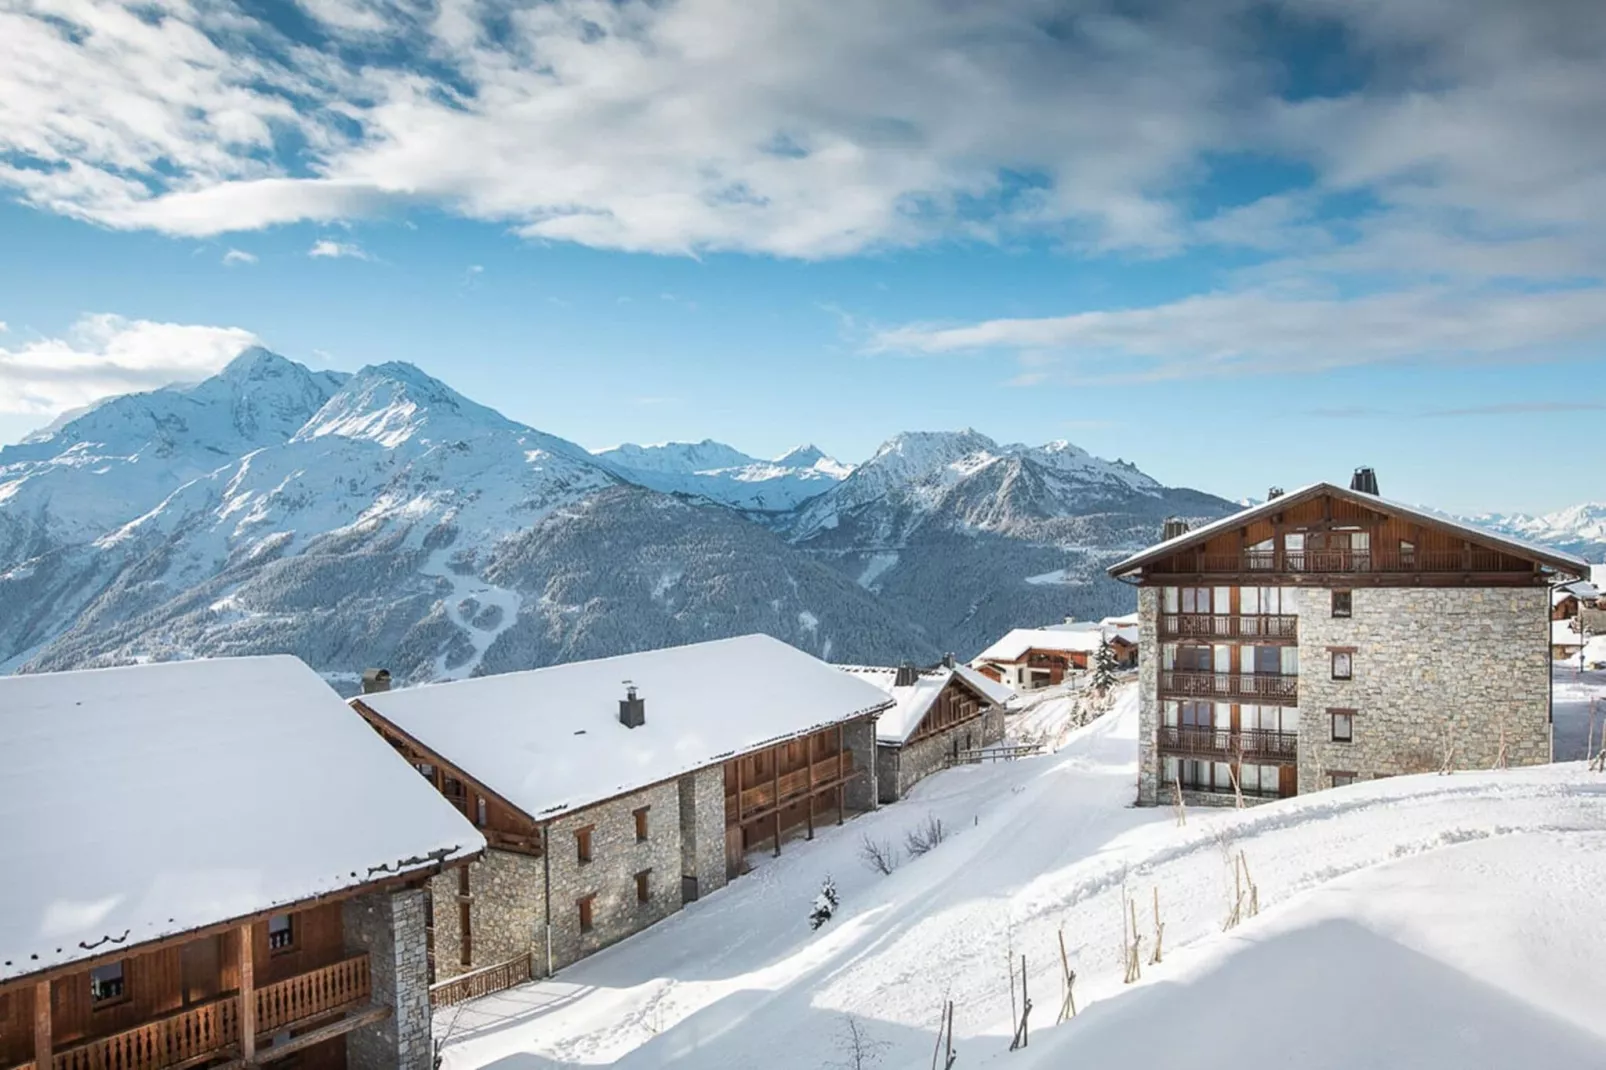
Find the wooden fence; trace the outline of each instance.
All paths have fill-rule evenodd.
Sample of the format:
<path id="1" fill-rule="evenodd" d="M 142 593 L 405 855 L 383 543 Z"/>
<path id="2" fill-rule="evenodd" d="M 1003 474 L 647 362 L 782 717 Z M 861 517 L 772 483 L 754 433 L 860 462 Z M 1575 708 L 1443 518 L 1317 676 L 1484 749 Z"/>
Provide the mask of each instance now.
<path id="1" fill-rule="evenodd" d="M 430 1000 L 433 1007 L 449 1006 L 494 993 L 532 980 L 532 955 L 526 952 L 510 960 L 482 968 L 437 983 L 429 989 Z"/>

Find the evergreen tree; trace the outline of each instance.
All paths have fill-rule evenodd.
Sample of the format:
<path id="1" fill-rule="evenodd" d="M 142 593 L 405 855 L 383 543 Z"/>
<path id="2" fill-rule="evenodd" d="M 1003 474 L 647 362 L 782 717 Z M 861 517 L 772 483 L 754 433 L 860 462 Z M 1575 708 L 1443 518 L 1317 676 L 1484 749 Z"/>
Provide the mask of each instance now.
<path id="1" fill-rule="evenodd" d="M 1117 666 L 1113 650 L 1107 636 L 1102 638 L 1097 652 L 1092 680 L 1092 687 L 1100 693 L 1106 692 L 1114 685 Z"/>
<path id="2" fill-rule="evenodd" d="M 811 929 L 816 930 L 832 917 L 839 903 L 838 894 L 832 878 L 828 875 L 825 879 L 820 892 L 815 900 L 809 916 Z"/>

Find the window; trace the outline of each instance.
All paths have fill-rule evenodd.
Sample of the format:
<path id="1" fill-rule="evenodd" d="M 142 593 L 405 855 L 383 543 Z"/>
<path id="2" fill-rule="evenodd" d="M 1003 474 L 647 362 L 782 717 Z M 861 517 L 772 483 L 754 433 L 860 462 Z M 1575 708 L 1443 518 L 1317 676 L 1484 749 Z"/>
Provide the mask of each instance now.
<path id="1" fill-rule="evenodd" d="M 1331 741 L 1348 743 L 1353 741 L 1354 710 L 1331 710 Z"/>
<path id="2" fill-rule="evenodd" d="M 650 903 L 650 870 L 645 870 L 635 875 L 637 898 L 638 904 L 644 905 Z"/>
<path id="3" fill-rule="evenodd" d="M 268 923 L 268 945 L 271 953 L 292 950 L 295 945 L 295 928 L 294 919 L 289 913 L 270 916 Z"/>
<path id="4" fill-rule="evenodd" d="M 1352 652 L 1348 651 L 1332 650 L 1331 674 L 1333 680 L 1351 680 L 1353 675 Z"/>
<path id="5" fill-rule="evenodd" d="M 122 1002 L 129 997 L 125 988 L 124 962 L 117 962 L 94 968 L 90 972 L 90 986 L 91 1004 L 95 1007 L 107 1006 Z"/>
<path id="6" fill-rule="evenodd" d="M 1414 568 L 1416 564 L 1416 547 L 1414 542 L 1401 539 L 1399 545 L 1400 564 L 1405 568 Z"/>
<path id="7" fill-rule="evenodd" d="M 459 902 L 460 948 L 460 966 L 469 967 L 473 965 L 472 905 L 471 901 L 465 900 Z"/>
<path id="8" fill-rule="evenodd" d="M 577 862 L 582 865 L 590 863 L 592 859 L 592 836 L 593 826 L 587 826 L 575 831 L 577 851 Z"/>
<path id="9" fill-rule="evenodd" d="M 594 921 L 593 905 L 595 896 L 587 895 L 577 900 L 580 930 L 582 934 L 592 932 Z"/>
<path id="10" fill-rule="evenodd" d="M 650 807 L 644 806 L 633 811 L 635 835 L 637 843 L 648 841 L 649 836 L 648 814 Z"/>
<path id="11" fill-rule="evenodd" d="M 1332 772 L 1330 775 L 1331 787 L 1341 787 L 1350 785 L 1356 782 L 1356 774 L 1352 772 Z"/>
<path id="12" fill-rule="evenodd" d="M 482 796 L 477 796 L 476 821 L 477 826 L 484 827 L 488 822 L 488 804 L 486 798 Z"/>
<path id="13" fill-rule="evenodd" d="M 1331 595 L 1331 617 L 1336 618 L 1348 618 L 1352 616 L 1352 592 L 1348 590 L 1332 590 Z"/>

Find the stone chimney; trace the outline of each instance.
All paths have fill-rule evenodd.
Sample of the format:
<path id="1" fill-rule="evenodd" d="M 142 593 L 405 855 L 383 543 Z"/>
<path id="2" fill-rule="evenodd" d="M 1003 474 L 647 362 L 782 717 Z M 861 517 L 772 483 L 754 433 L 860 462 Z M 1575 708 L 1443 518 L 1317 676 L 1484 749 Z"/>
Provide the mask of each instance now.
<path id="1" fill-rule="evenodd" d="M 645 722 L 644 701 L 638 694 L 635 686 L 629 681 L 625 681 L 627 692 L 626 698 L 619 701 L 619 721 L 625 726 L 633 729 L 643 726 Z"/>
<path id="2" fill-rule="evenodd" d="M 363 671 L 361 681 L 361 693 L 370 694 L 389 691 L 391 684 L 391 674 L 389 670 L 384 668 L 370 668 Z"/>
<path id="3" fill-rule="evenodd" d="M 1351 490 L 1375 496 L 1379 495 L 1378 483 L 1374 469 L 1367 467 L 1357 467 L 1354 472 L 1350 485 Z"/>
<path id="4" fill-rule="evenodd" d="M 942 656 L 941 667 L 948 669 L 952 669 L 956 667 L 955 656 L 953 652 L 947 652 Z"/>
<path id="5" fill-rule="evenodd" d="M 1162 530 L 1162 541 L 1166 541 L 1186 534 L 1189 529 L 1186 521 L 1176 517 L 1169 517 L 1164 520 Z"/>
<path id="6" fill-rule="evenodd" d="M 894 687 L 907 687 L 914 686 L 918 679 L 918 671 L 912 663 L 906 661 L 898 667 L 894 681 Z"/>

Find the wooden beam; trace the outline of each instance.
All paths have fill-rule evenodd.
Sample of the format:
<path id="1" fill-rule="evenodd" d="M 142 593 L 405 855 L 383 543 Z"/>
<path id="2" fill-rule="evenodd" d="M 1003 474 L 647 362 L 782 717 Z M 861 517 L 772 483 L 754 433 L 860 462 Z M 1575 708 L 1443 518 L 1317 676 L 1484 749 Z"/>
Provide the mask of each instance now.
<path id="1" fill-rule="evenodd" d="M 837 808 L 838 826 L 842 825 L 844 821 L 845 801 L 845 776 L 843 765 L 845 752 L 844 733 L 844 726 L 839 721 L 837 728 L 838 753 L 837 758 L 838 769 Z M 875 757 L 872 753 L 872 762 Z"/>
<path id="2" fill-rule="evenodd" d="M 776 805 L 773 822 L 774 846 L 773 853 L 777 858 L 781 852 L 781 818 L 779 782 L 779 768 L 782 750 L 785 744 L 781 744 L 772 749 L 772 790 Z"/>
<path id="3" fill-rule="evenodd" d="M 813 761 L 814 735 L 806 738 L 806 774 L 808 782 L 808 792 L 806 798 L 807 839 L 811 841 L 814 837 L 814 791 L 815 787 L 812 772 Z"/>
<path id="4" fill-rule="evenodd" d="M 51 982 L 42 980 L 34 986 L 34 1054 L 35 1070 L 53 1070 L 53 1037 L 51 995 Z"/>
<path id="5" fill-rule="evenodd" d="M 281 1044 L 274 1045 L 262 1050 L 253 1063 L 245 1057 L 216 1066 L 213 1070 L 246 1070 L 251 1065 L 259 1065 L 294 1053 L 384 1019 L 391 1013 L 388 1007 L 371 1007 L 340 1020 L 299 1035 Z"/>
<path id="6" fill-rule="evenodd" d="M 254 969 L 253 925 L 241 925 L 237 931 L 239 939 L 238 964 L 239 981 L 238 986 L 241 1059 L 244 1064 L 252 1064 L 255 1060 L 256 1020 Z"/>

